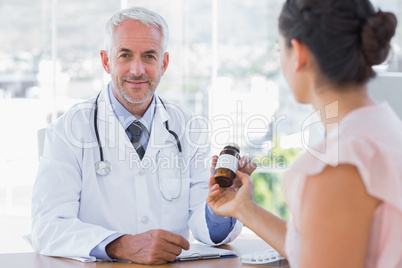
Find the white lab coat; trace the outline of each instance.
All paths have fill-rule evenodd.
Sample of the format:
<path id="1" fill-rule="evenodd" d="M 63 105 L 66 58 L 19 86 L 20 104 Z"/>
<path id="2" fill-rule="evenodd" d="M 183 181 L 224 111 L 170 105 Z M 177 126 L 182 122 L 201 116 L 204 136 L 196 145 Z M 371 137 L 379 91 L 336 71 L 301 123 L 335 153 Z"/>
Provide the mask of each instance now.
<path id="1" fill-rule="evenodd" d="M 94 129 L 94 98 L 75 106 L 47 129 L 45 145 L 33 191 L 32 208 L 32 244 L 36 251 L 42 254 L 52 256 L 89 258 L 90 251 L 103 240 L 115 232 L 137 234 L 153 229 L 163 229 L 179 234 L 188 239 L 190 230 L 197 240 L 212 245 L 205 217 L 205 202 L 208 191 L 209 172 L 208 159 L 208 135 L 205 123 L 201 124 L 199 118 L 193 116 L 182 108 L 164 100 L 166 110 L 161 104 L 158 98 L 149 141 L 143 161 L 140 161 L 136 152 L 110 106 L 108 90 L 104 89 L 99 97 L 98 104 L 98 129 L 103 148 L 104 158 L 112 163 L 112 171 L 103 177 L 95 173 L 95 163 L 101 159 Z M 176 160 L 178 151 L 174 138 L 166 129 L 164 123 L 167 119 L 170 129 L 176 132 L 180 139 L 182 147 L 183 164 L 182 190 L 179 198 L 172 201 L 166 201 L 161 194 L 157 176 L 159 170 L 160 183 L 165 196 L 177 196 L 180 182 L 179 168 L 169 168 L 177 164 Z M 222 243 L 229 243 L 240 233 L 242 225 L 238 220 L 236 226 Z M 157 156 L 159 169 L 155 169 Z"/>

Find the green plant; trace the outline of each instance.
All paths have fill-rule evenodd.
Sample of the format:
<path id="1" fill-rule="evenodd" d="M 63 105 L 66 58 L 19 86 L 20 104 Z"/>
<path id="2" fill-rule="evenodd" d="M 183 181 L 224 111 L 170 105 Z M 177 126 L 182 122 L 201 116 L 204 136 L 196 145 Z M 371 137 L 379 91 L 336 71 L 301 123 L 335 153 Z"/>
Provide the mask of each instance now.
<path id="1" fill-rule="evenodd" d="M 254 185 L 254 199 L 256 203 L 278 216 L 286 220 L 289 220 L 290 214 L 285 203 L 282 179 L 283 173 L 297 158 L 300 154 L 302 150 L 297 148 L 283 149 L 278 146 L 274 146 L 268 155 L 259 157 L 257 162 L 262 164 L 269 163 L 272 172 L 256 172 L 251 175 Z M 275 140 L 275 145 L 279 144 L 278 140 Z M 262 166 L 266 169 L 268 166 Z"/>

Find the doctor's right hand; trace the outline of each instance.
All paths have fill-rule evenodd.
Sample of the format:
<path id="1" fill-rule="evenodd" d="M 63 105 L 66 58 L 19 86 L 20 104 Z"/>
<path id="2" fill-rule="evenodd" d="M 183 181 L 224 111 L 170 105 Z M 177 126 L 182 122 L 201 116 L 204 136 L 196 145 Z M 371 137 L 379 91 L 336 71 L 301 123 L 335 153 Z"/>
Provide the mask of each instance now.
<path id="1" fill-rule="evenodd" d="M 135 263 L 144 264 L 150 264 L 154 265 L 159 264 L 164 264 L 170 261 L 175 261 L 176 257 L 184 250 L 188 250 L 190 246 L 188 241 L 180 235 L 164 230 L 157 229 L 159 230 L 152 230 L 136 235 L 124 235 L 109 243 L 106 247 L 106 252 L 110 258 L 116 259 L 127 260 Z"/>

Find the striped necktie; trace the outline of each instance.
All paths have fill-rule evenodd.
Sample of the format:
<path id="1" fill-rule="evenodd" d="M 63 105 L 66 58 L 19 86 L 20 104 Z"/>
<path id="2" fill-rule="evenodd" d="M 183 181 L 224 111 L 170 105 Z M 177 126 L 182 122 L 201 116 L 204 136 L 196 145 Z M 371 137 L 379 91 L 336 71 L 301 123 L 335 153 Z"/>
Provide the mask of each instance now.
<path id="1" fill-rule="evenodd" d="M 131 134 L 131 140 L 130 140 L 137 152 L 137 153 L 142 161 L 145 151 L 140 141 L 140 138 L 143 131 L 143 124 L 138 121 L 135 121 L 127 128 L 128 130 Z"/>

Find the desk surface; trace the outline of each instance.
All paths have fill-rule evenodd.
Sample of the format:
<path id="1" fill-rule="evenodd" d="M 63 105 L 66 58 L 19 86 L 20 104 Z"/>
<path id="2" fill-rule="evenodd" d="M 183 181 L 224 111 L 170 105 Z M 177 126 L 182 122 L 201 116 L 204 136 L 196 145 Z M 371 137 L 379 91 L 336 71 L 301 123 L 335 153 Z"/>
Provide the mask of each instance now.
<path id="1" fill-rule="evenodd" d="M 76 261 L 62 258 L 48 257 L 35 253 L 13 253 L 9 254 L 0 254 L 0 261 L 2 267 L 13 268 L 29 267 L 32 268 L 68 268 L 79 267 L 92 268 L 96 267 L 107 268 L 123 268 L 166 267 L 193 268 L 217 268 L 228 267 L 232 268 L 241 267 L 290 267 L 287 265 L 281 265 L 281 264 L 274 266 L 262 265 L 243 265 L 241 262 L 239 257 L 233 258 L 227 258 L 199 261 L 194 261 L 174 263 L 164 265 L 154 266 L 114 262 L 105 262 L 83 263 Z M 259 238 L 254 236 L 246 236 L 242 235 L 227 245 L 221 246 L 221 248 L 229 249 L 235 251 L 238 256 L 245 254 L 272 248 L 269 245 Z"/>

